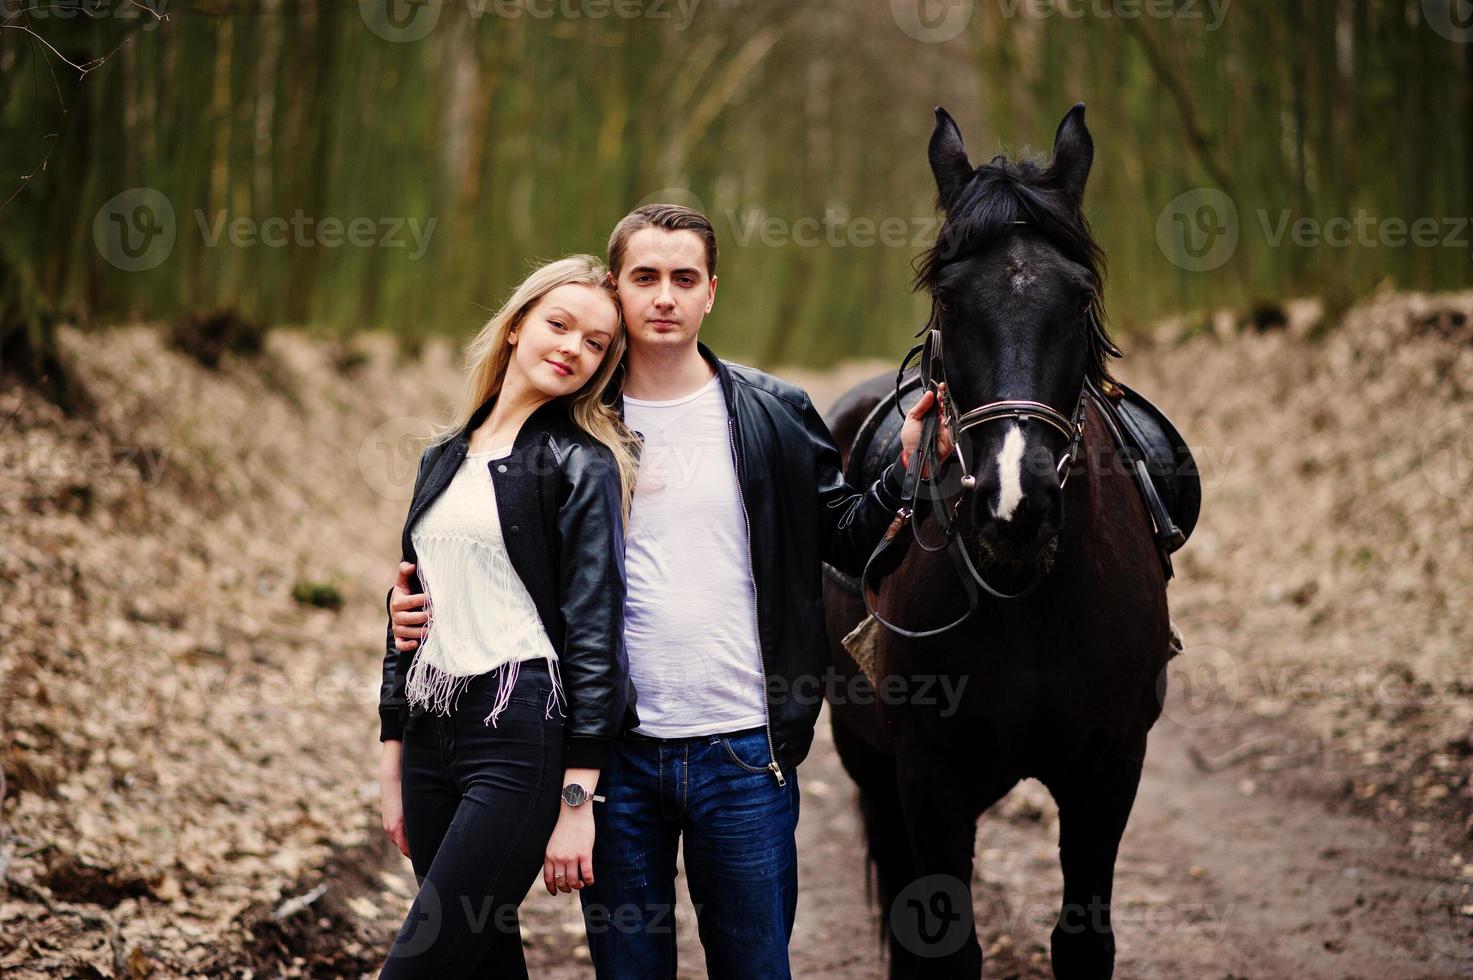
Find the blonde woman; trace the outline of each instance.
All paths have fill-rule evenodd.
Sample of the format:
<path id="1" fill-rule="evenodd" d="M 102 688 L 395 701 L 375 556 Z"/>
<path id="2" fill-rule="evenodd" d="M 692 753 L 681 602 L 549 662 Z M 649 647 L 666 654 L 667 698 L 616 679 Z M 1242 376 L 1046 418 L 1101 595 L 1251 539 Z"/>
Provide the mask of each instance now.
<path id="1" fill-rule="evenodd" d="M 541 868 L 548 890 L 569 892 L 592 883 L 593 815 L 598 779 L 621 732 L 635 725 L 623 639 L 625 584 L 623 533 L 636 463 L 632 436 L 603 398 L 626 341 L 620 311 L 601 263 L 579 254 L 540 267 L 523 282 L 468 346 L 466 383 L 456 416 L 423 454 L 403 534 L 399 581 L 389 595 L 390 615 L 381 688 L 381 808 L 385 832 L 411 860 L 421 889 L 389 954 L 382 977 L 527 976 L 516 910 Z M 391 616 L 408 611 L 410 626 L 394 626 Z"/>

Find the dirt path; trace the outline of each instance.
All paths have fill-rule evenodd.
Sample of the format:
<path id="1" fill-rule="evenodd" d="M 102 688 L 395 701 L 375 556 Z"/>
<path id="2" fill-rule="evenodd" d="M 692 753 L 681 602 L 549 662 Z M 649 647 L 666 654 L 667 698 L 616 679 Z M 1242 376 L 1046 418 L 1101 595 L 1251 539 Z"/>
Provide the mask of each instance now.
<path id="1" fill-rule="evenodd" d="M 1344 777 L 1332 766 L 1287 770 L 1267 783 L 1232 766 L 1213 772 L 1212 741 L 1165 718 L 1152 733 L 1146 772 L 1117 866 L 1114 918 L 1118 947 L 1117 976 L 1133 978 L 1294 978 L 1327 980 L 1452 977 L 1473 974 L 1473 941 L 1466 913 L 1473 899 L 1447 848 L 1411 838 L 1406 829 L 1347 812 L 1334 801 Z M 866 901 L 861 833 L 850 784 L 834 752 L 825 717 L 810 759 L 799 770 L 804 799 L 799 831 L 800 903 L 792 945 L 795 976 L 868 980 L 885 976 L 875 932 L 876 912 Z M 1021 784 L 979 822 L 973 908 L 986 941 L 988 977 L 1049 978 L 1048 939 L 1060 902 L 1056 810 L 1041 784 Z M 523 910 L 534 975 L 559 980 L 591 976 L 576 902 L 534 890 Z M 393 860 L 379 897 L 380 929 L 390 931 L 413 886 L 404 861 Z M 692 908 L 682 888 L 678 925 L 682 979 L 705 976 Z M 1246 730 L 1238 733 L 1249 744 L 1284 744 L 1282 733 Z"/>
<path id="2" fill-rule="evenodd" d="M 1167 722 L 1153 731 L 1146 772 L 1117 868 L 1114 919 L 1118 943 L 1117 976 L 1136 978 L 1412 978 L 1461 976 L 1473 972 L 1473 938 L 1448 917 L 1454 876 L 1444 851 L 1411 845 L 1405 834 L 1361 816 L 1333 812 L 1314 794 L 1336 779 L 1286 780 L 1279 786 L 1248 785 L 1236 770 L 1206 773 L 1189 757 L 1194 735 Z M 860 830 L 850 784 L 834 753 L 824 720 L 813 754 L 799 771 L 804 797 L 799 833 L 801 875 L 798 919 L 792 944 L 795 976 L 866 980 L 885 976 L 874 931 L 875 911 L 866 903 Z M 988 977 L 1049 978 L 1047 944 L 1062 892 L 1056 849 L 1056 811 L 1044 788 L 1031 781 L 1018 787 L 979 822 L 974 910 L 986 939 Z M 541 977 L 568 978 L 590 976 L 574 905 L 534 892 L 526 911 Z M 679 921 L 683 979 L 705 976 L 692 911 L 683 892 Z"/>

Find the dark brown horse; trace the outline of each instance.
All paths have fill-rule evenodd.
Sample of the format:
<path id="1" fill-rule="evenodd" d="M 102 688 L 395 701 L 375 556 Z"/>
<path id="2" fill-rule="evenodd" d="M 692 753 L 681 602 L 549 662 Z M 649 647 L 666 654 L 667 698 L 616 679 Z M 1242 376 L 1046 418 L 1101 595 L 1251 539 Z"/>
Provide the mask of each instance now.
<path id="1" fill-rule="evenodd" d="M 1106 358 L 1119 355 L 1101 324 L 1101 257 L 1080 210 L 1094 150 L 1081 103 L 1064 116 L 1048 164 L 997 158 L 974 169 L 952 118 L 939 108 L 928 153 L 946 220 L 938 244 L 921 258 L 916 284 L 933 295 L 933 327 L 945 340 L 934 368 L 944 376 L 958 419 L 985 417 L 962 433 L 942 517 L 954 517 L 958 546 L 997 592 L 1027 592 L 1017 599 L 980 592 L 974 613 L 955 629 L 920 639 L 878 629 L 872 673 L 891 686 L 874 697 L 832 698 L 833 733 L 843 764 L 856 781 L 894 977 L 979 977 L 982 965 L 970 897 L 977 818 L 1023 778 L 1045 783 L 1059 807 L 1063 902 L 1051 939 L 1053 971 L 1060 978 L 1111 976 L 1115 951 L 1109 907 L 1117 849 L 1134 801 L 1150 730 L 1161 709 L 1161 677 L 1171 655 L 1164 573 L 1147 511 L 1085 387 L 1112 391 Z M 889 622 L 918 631 L 951 622 L 968 608 L 967 570 L 950 548 L 929 552 L 914 545 L 873 595 L 877 612 Z M 862 598 L 834 575 L 826 580 L 826 611 L 840 691 L 871 691 L 838 641 L 866 615 Z M 889 375 L 858 386 L 836 404 L 829 423 L 840 446 L 849 446 L 867 415 L 896 384 Z M 1068 429 L 1016 406 L 1039 402 L 1067 421 L 1086 405 L 1080 446 L 1070 459 Z M 919 530 L 938 540 L 936 506 Z"/>

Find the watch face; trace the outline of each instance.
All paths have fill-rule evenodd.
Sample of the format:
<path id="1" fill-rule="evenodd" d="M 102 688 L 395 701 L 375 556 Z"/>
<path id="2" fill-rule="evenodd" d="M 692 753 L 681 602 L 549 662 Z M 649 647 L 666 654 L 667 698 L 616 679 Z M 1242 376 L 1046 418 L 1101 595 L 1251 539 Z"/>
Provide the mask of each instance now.
<path id="1" fill-rule="evenodd" d="M 586 801 L 588 797 L 587 791 L 580 784 L 570 784 L 562 789 L 562 798 L 571 806 L 576 806 L 580 805 Z"/>

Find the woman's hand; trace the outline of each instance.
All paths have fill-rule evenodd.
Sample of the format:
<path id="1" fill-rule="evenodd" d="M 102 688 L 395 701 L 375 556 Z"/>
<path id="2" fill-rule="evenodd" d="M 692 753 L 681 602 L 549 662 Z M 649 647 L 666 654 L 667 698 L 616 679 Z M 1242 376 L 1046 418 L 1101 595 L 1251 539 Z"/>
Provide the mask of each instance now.
<path id="1" fill-rule="evenodd" d="M 908 469 L 913 454 L 918 450 L 926 415 L 937 405 L 936 391 L 927 390 L 913 407 L 908 411 L 901 431 L 902 451 L 902 465 Z M 937 431 L 935 461 L 938 465 L 948 459 L 953 449 L 953 441 L 950 429 L 950 421 L 946 416 L 943 403 Z M 938 385 L 944 394 L 946 387 L 944 382 Z M 923 473 L 926 478 L 930 473 Z"/>
<path id="2" fill-rule="evenodd" d="M 563 802 L 563 811 L 558 813 L 557 827 L 552 828 L 552 837 L 548 841 L 548 851 L 542 865 L 542 881 L 550 895 L 573 892 L 588 884 L 594 884 L 594 805 L 584 802 L 582 806 L 570 806 Z"/>
<path id="3" fill-rule="evenodd" d="M 403 742 L 396 740 L 383 741 L 379 769 L 380 802 L 382 825 L 385 832 L 405 857 L 409 857 L 409 852 L 405 830 L 400 767 Z"/>
<path id="4" fill-rule="evenodd" d="M 428 611 L 423 609 L 427 596 L 423 593 L 410 593 L 409 577 L 415 570 L 413 563 L 401 562 L 390 603 L 391 616 L 396 649 L 400 651 L 415 650 L 425 634 L 425 625 L 430 618 Z"/>
<path id="5" fill-rule="evenodd" d="M 591 801 L 574 808 L 563 802 L 558 820 L 547 846 L 544 867 L 544 882 L 549 894 L 568 893 L 594 883 L 592 853 L 595 836 L 595 826 Z"/>
<path id="6" fill-rule="evenodd" d="M 561 801 L 559 817 L 546 849 L 544 867 L 544 883 L 550 895 L 560 891 L 566 894 L 594 883 L 592 854 L 595 837 L 595 825 L 591 799 L 575 807 Z M 596 791 L 600 770 L 589 768 L 567 768 L 564 774 L 563 787 L 575 783 L 582 786 L 591 795 Z"/>

